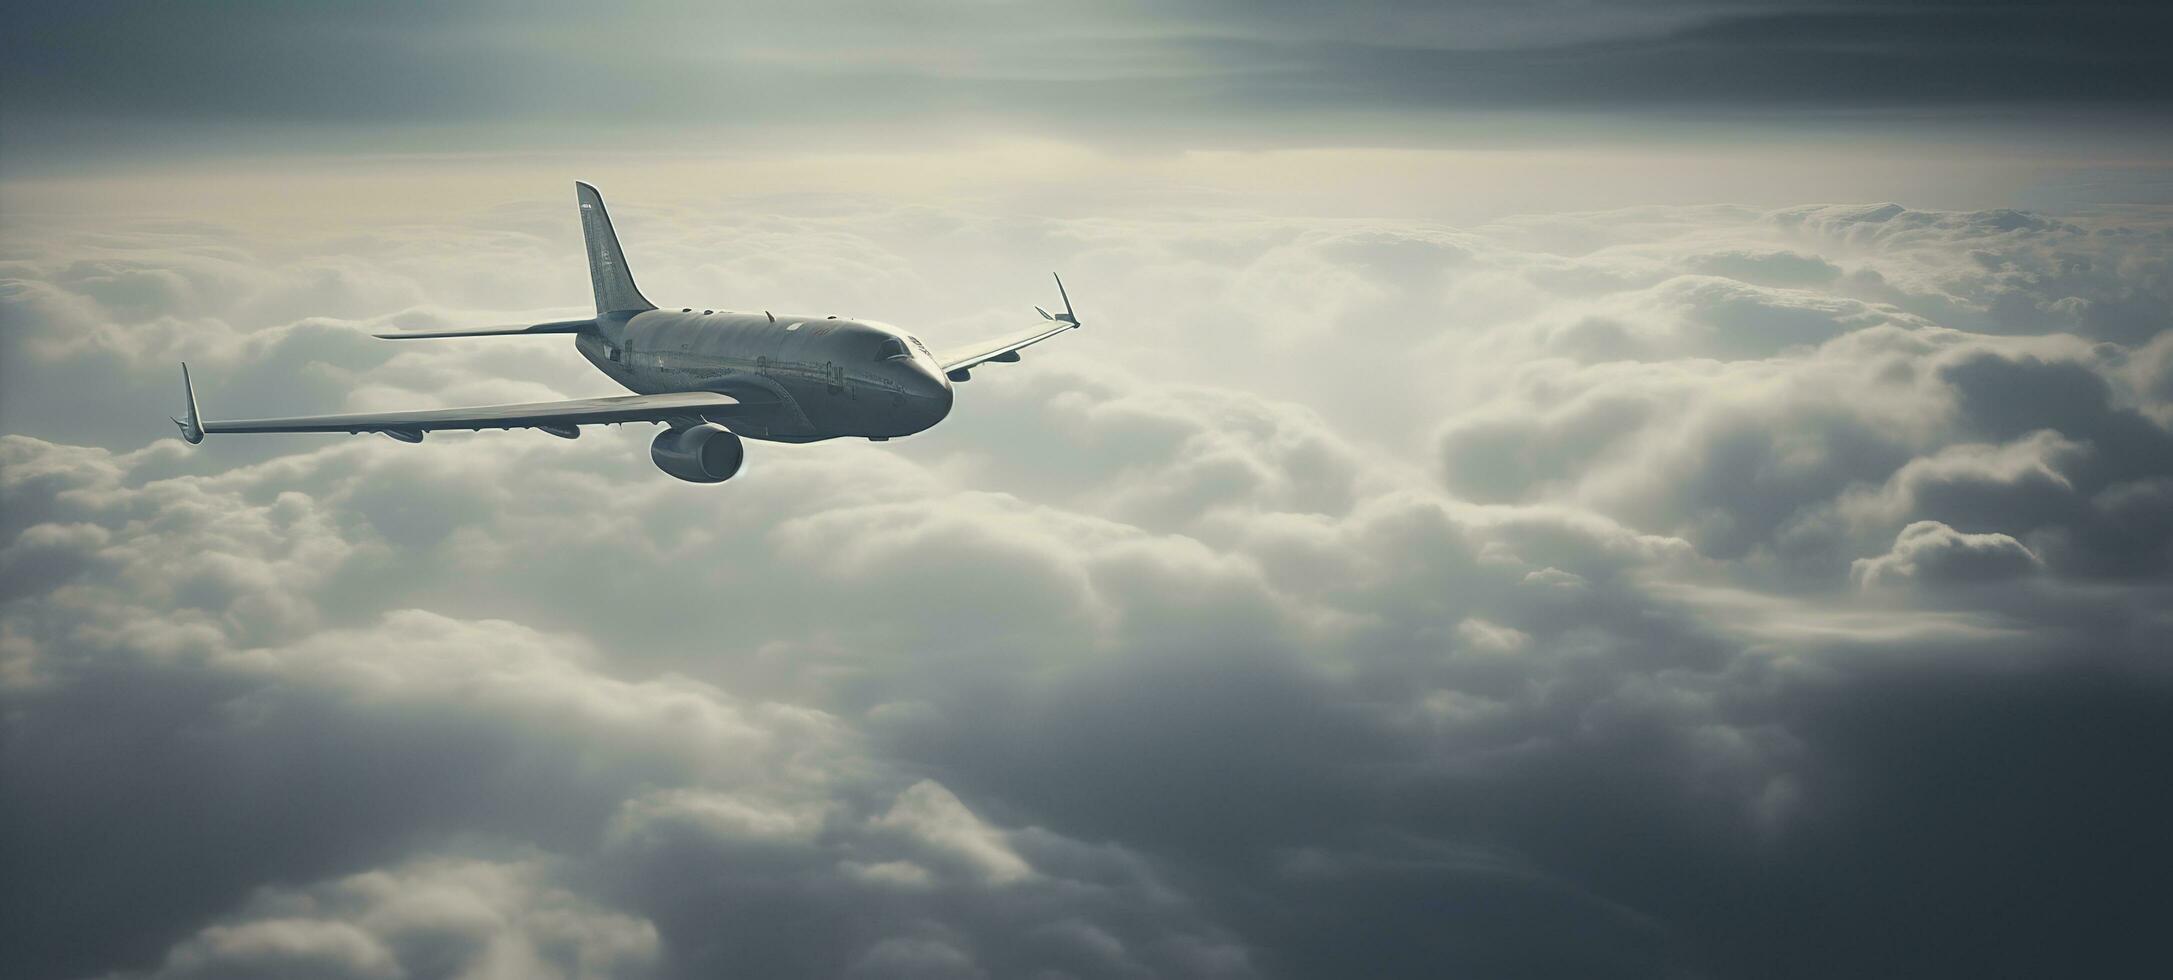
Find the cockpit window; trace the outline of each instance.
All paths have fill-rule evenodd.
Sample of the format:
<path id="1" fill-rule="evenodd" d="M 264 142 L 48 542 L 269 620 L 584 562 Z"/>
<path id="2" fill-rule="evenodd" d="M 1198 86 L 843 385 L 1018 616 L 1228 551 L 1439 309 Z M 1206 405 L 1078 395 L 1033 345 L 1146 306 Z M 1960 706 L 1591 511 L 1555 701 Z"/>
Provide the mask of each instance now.
<path id="1" fill-rule="evenodd" d="M 910 351 L 902 340 L 895 338 L 887 338 L 881 344 L 878 349 L 876 360 L 881 361 L 899 357 L 910 357 Z"/>

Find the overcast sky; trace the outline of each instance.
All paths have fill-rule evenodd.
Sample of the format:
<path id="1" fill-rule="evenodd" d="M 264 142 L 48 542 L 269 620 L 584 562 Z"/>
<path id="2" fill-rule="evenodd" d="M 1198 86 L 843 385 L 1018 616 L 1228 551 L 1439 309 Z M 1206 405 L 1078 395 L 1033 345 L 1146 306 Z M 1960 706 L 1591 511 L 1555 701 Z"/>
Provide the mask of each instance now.
<path id="1" fill-rule="evenodd" d="M 2173 181 L 2164 13 L 2152 5 L 1738 3 L 847 4 L 797 10 L 582 4 L 51 4 L 10 11 L 0 59 L 0 973 L 10 977 L 2139 976 L 2160 958 L 2173 843 Z M 561 339 L 380 343 L 371 330 L 576 316 L 588 302 L 570 180 L 600 183 L 641 286 L 660 303 L 881 317 L 942 345 L 1017 329 L 1061 269 L 1087 327 L 974 376 L 939 429 L 886 444 L 750 445 L 744 473 L 719 487 L 677 483 L 647 461 L 648 426 L 543 434 L 175 439 L 184 357 L 211 416 L 485 404 L 613 393 Z"/>

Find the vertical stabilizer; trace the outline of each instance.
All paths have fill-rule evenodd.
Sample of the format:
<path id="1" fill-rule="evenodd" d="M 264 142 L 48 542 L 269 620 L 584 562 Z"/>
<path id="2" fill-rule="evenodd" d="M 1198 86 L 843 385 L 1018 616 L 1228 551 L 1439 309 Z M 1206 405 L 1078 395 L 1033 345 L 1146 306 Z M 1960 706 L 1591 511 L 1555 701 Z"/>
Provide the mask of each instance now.
<path id="1" fill-rule="evenodd" d="M 594 186 L 582 181 L 575 181 L 598 317 L 617 312 L 639 312 L 657 308 L 640 294 L 629 271 L 600 194 Z"/>

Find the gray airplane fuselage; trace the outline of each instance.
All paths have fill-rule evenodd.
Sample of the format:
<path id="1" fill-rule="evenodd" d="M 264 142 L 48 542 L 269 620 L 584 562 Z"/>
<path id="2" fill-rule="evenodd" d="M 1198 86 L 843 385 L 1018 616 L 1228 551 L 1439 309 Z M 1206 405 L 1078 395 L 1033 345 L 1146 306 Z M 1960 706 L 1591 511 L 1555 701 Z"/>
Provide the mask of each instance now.
<path id="1" fill-rule="evenodd" d="M 653 310 L 598 318 L 598 331 L 578 336 L 578 349 L 594 366 L 630 391 L 642 394 L 713 390 L 756 401 L 775 401 L 774 409 L 731 420 L 728 427 L 743 437 L 782 442 L 809 442 L 841 437 L 863 437 L 880 440 L 917 433 L 939 423 L 952 407 L 953 388 L 931 353 L 916 337 L 883 323 L 848 319 L 697 310 Z"/>

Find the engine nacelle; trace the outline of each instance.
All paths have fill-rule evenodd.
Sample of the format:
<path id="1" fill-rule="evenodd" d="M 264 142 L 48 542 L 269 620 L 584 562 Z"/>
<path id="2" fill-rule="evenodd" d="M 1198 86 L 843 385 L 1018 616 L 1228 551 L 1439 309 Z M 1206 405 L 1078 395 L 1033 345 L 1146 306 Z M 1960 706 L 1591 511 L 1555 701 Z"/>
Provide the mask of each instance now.
<path id="1" fill-rule="evenodd" d="M 689 427 L 668 429 L 656 437 L 651 447 L 652 461 L 665 473 L 681 480 L 698 483 L 718 483 L 729 479 L 739 471 L 744 461 L 744 448 L 741 438 L 719 424 L 705 423 Z"/>

